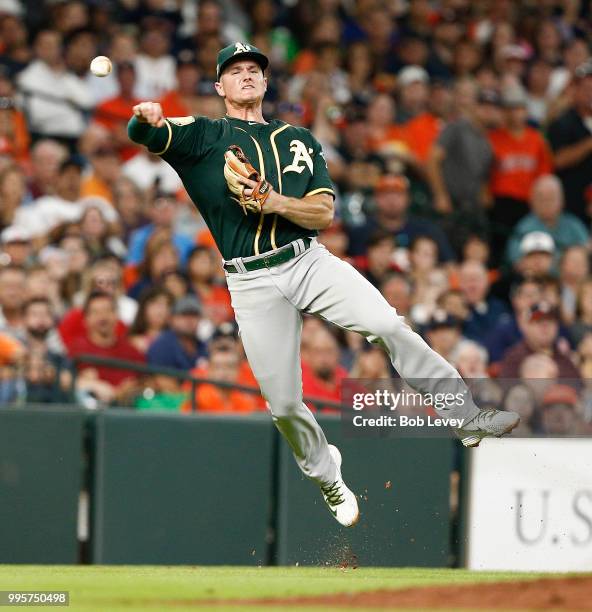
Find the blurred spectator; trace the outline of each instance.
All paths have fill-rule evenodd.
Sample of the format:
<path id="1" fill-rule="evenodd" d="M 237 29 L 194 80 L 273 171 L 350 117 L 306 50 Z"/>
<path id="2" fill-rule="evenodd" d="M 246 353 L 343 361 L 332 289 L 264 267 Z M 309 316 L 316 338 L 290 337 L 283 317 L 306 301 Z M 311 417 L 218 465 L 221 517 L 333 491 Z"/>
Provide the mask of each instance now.
<path id="1" fill-rule="evenodd" d="M 67 35 L 78 30 L 79 28 L 83 28 L 89 24 L 89 13 L 88 8 L 84 2 L 76 0 L 65 4 L 58 5 L 52 15 L 54 24 L 57 30 L 63 35 Z"/>
<path id="2" fill-rule="evenodd" d="M 592 172 L 592 136 L 588 127 L 592 116 L 592 62 L 587 61 L 576 68 L 575 75 L 573 105 L 549 126 L 548 135 L 554 154 L 555 167 L 563 185 L 566 197 L 566 206 L 568 211 L 585 221 L 591 216 L 585 198 L 585 192 L 589 185 Z"/>
<path id="3" fill-rule="evenodd" d="M 94 262 L 83 278 L 81 291 L 75 295 L 73 301 L 76 305 L 84 304 L 90 295 L 97 292 L 105 293 L 112 296 L 116 302 L 117 310 L 116 332 L 118 336 L 124 336 L 127 330 L 127 325 L 131 324 L 137 313 L 137 302 L 125 295 L 122 282 L 122 268 L 116 257 L 106 256 Z M 84 311 L 83 307 L 75 306 L 66 313 L 59 325 L 60 335 L 65 345 L 70 348 L 79 336 L 83 336 L 86 332 Z"/>
<path id="4" fill-rule="evenodd" d="M 165 92 L 175 88 L 176 83 L 175 70 L 175 61 L 169 53 L 170 47 L 170 42 L 165 33 L 155 28 L 143 31 L 140 40 L 141 52 L 137 55 L 135 62 L 137 83 L 136 88 L 137 97 L 144 100 L 156 100 Z"/>
<path id="5" fill-rule="evenodd" d="M 126 338 L 117 332 L 117 303 L 114 295 L 99 291 L 94 291 L 87 298 L 83 307 L 85 328 L 85 332 L 74 340 L 68 349 L 69 356 L 76 360 L 75 365 L 78 372 L 77 381 L 77 389 L 86 395 L 90 395 L 103 404 L 118 402 L 125 404 L 130 395 L 136 391 L 139 375 L 135 372 L 105 365 L 97 365 L 83 361 L 83 356 L 89 355 L 109 359 L 117 359 L 140 363 L 144 363 L 144 357 Z"/>
<path id="6" fill-rule="evenodd" d="M 448 361 L 452 363 L 456 357 L 456 352 L 460 347 L 462 340 L 461 327 L 459 321 L 445 312 L 440 310 L 435 310 L 424 329 L 424 333 L 426 340 L 432 349 L 438 353 Z"/>
<path id="7" fill-rule="evenodd" d="M 119 86 L 118 95 L 105 100 L 95 108 L 93 119 L 108 129 L 112 139 L 112 143 L 118 152 L 121 160 L 127 161 L 139 152 L 139 147 L 131 143 L 127 135 L 127 124 L 130 114 L 130 109 L 141 101 L 134 95 L 135 79 L 135 68 L 133 62 L 122 62 L 116 66 L 117 79 Z"/>
<path id="8" fill-rule="evenodd" d="M 587 334 L 592 332 L 592 279 L 589 278 L 579 286 L 577 297 L 575 316 L 575 321 L 569 326 L 569 334 L 575 346 L 579 345 Z"/>
<path id="9" fill-rule="evenodd" d="M 193 49 L 205 38 L 214 38 L 219 39 L 219 49 L 234 41 L 245 39 L 245 33 L 239 24 L 243 22 L 243 27 L 247 25 L 246 17 L 236 3 L 225 3 L 225 7 L 228 11 L 233 7 L 233 19 L 225 18 L 222 6 L 215 0 L 202 0 L 199 4 L 197 12 L 197 17 L 195 25 L 195 36 L 189 37 L 182 41 L 182 47 Z"/>
<path id="10" fill-rule="evenodd" d="M 185 296 L 189 293 L 189 284 L 186 275 L 178 269 L 171 269 L 164 272 L 161 281 L 162 287 L 168 291 L 175 299 L 175 300 Z"/>
<path id="11" fill-rule="evenodd" d="M 583 246 L 572 246 L 565 250 L 560 260 L 560 264 L 559 268 L 560 274 L 559 278 L 561 286 L 561 317 L 563 322 L 567 324 L 573 323 L 575 319 L 579 288 L 586 280 L 590 275 L 590 266 L 588 249 Z"/>
<path id="12" fill-rule="evenodd" d="M 502 360 L 499 373 L 500 378 L 511 378 L 515 376 L 524 360 L 533 353 L 542 352 L 551 356 L 558 368 L 559 379 L 579 379 L 579 374 L 571 359 L 559 350 L 558 340 L 559 328 L 558 311 L 545 302 L 541 302 L 531 307 L 530 311 L 523 313 L 522 318 L 519 322 L 523 333 L 524 339 L 506 352 Z"/>
<path id="13" fill-rule="evenodd" d="M 453 226 L 460 239 L 465 237 L 460 230 L 463 226 L 472 231 L 484 231 L 485 225 L 483 204 L 493 159 L 493 154 L 485 130 L 492 126 L 497 109 L 498 99 L 494 92 L 482 91 L 478 97 L 475 84 L 467 79 L 457 83 L 455 96 L 459 118 L 445 126 L 431 152 L 428 168 L 431 187 L 434 195 L 434 207 L 442 215 L 451 215 L 449 226 Z"/>
<path id="14" fill-rule="evenodd" d="M 470 234 L 467 238 L 462 247 L 462 261 L 466 262 L 469 261 L 478 263 L 488 268 L 491 263 L 491 249 L 490 242 L 480 235 L 476 234 Z M 490 270 L 488 276 L 491 281 L 496 279 L 497 275 L 495 270 Z"/>
<path id="15" fill-rule="evenodd" d="M 592 421 L 592 399 L 591 395 L 592 377 L 592 333 L 587 332 L 582 338 L 577 347 L 577 355 L 579 370 L 586 386 L 585 391 L 587 402 L 587 411 L 586 413 L 588 421 Z"/>
<path id="16" fill-rule="evenodd" d="M 187 266 L 187 274 L 191 291 L 198 297 L 203 309 L 204 316 L 211 321 L 215 326 L 227 321 L 234 320 L 234 314 L 232 309 L 230 295 L 227 288 L 219 284 L 216 279 L 219 262 L 219 257 L 214 250 L 204 246 L 196 246 L 189 256 Z"/>
<path id="17" fill-rule="evenodd" d="M 207 412 L 249 413 L 259 409 L 256 400 L 256 395 L 235 389 L 222 387 L 212 384 L 200 384 L 196 386 L 195 399 L 197 410 Z M 212 381 L 230 384 L 239 384 L 240 365 L 241 357 L 237 350 L 229 346 L 225 345 L 212 350 L 206 366 L 192 371 L 193 376 L 211 379 Z M 186 411 L 191 410 L 191 400 L 187 400 L 182 408 Z"/>
<path id="18" fill-rule="evenodd" d="M 475 261 L 468 261 L 462 264 L 459 275 L 460 285 L 460 290 L 469 308 L 469 313 L 463 324 L 463 332 L 466 337 L 483 344 L 492 327 L 496 325 L 507 311 L 505 305 L 498 299 L 489 294 L 489 281 L 487 271 L 484 265 Z"/>
<path id="19" fill-rule="evenodd" d="M 438 245 L 431 237 L 419 235 L 411 243 L 409 256 L 410 268 L 409 272 L 413 287 L 413 306 L 410 313 L 412 320 L 417 323 L 422 324 L 428 320 L 435 308 L 438 298 L 448 287 L 448 281 L 446 273 L 437 266 L 438 258 Z"/>
<path id="20" fill-rule="evenodd" d="M 535 124 L 541 126 L 546 124 L 548 113 L 548 108 L 552 98 L 550 91 L 551 77 L 553 70 L 553 66 L 544 60 L 535 58 L 531 64 L 526 78 L 527 94 L 527 109 L 529 120 Z"/>
<path id="21" fill-rule="evenodd" d="M 347 254 L 349 245 L 349 237 L 340 221 L 334 219 L 329 227 L 319 232 L 318 242 L 325 246 L 329 252 L 339 258 L 347 261 L 351 261 Z"/>
<path id="22" fill-rule="evenodd" d="M 79 220 L 82 211 L 79 204 L 82 172 L 82 162 L 78 158 L 70 157 L 61 164 L 56 184 L 55 194 L 42 196 L 29 205 L 19 208 L 16 212 L 14 223 L 19 226 L 26 227 L 33 237 L 40 237 L 45 235 L 60 224 Z"/>
<path id="23" fill-rule="evenodd" d="M 0 257 L 4 265 L 9 264 L 23 267 L 27 267 L 31 262 L 33 250 L 30 236 L 26 229 L 23 229 L 16 226 L 11 226 L 4 229 L 0 234 Z"/>
<path id="24" fill-rule="evenodd" d="M 84 130 L 85 124 L 83 113 L 91 108 L 93 102 L 92 97 L 84 81 L 66 69 L 64 62 L 61 36 L 58 32 L 50 30 L 41 30 L 36 36 L 34 44 L 35 60 L 18 75 L 19 88 L 25 94 L 26 106 L 31 131 L 34 137 L 50 136 L 72 145 Z"/>
<path id="25" fill-rule="evenodd" d="M 131 343 L 135 346 L 137 350 L 144 354 L 147 352 L 150 345 L 163 330 L 169 325 L 174 301 L 172 295 L 164 289 L 159 287 L 153 287 L 141 295 L 136 316 L 129 330 L 129 338 Z"/>
<path id="26" fill-rule="evenodd" d="M 258 384 L 247 360 L 244 352 L 244 348 L 240 339 L 238 325 L 234 322 L 225 322 L 215 328 L 208 345 L 208 349 L 210 353 L 219 349 L 224 348 L 237 352 L 240 356 L 239 374 L 237 382 L 242 385 L 251 387 L 258 389 Z M 254 395 L 258 408 L 266 409 L 266 402 L 261 395 Z"/>
<path id="27" fill-rule="evenodd" d="M 341 401 L 341 383 L 348 375 L 347 371 L 339 363 L 339 350 L 337 342 L 331 332 L 324 328 L 320 328 L 311 336 L 307 352 L 302 359 L 302 382 L 304 395 L 339 402 Z M 316 405 L 317 409 L 321 409 L 323 405 Z"/>
<path id="28" fill-rule="evenodd" d="M 159 334 L 150 345 L 147 354 L 147 360 L 152 365 L 183 370 L 190 370 L 195 367 L 199 359 L 206 356 L 206 347 L 197 337 L 198 326 L 202 315 L 202 307 L 195 297 L 187 296 L 177 300 L 173 308 L 170 324 L 170 329 L 166 329 Z"/>
<path id="29" fill-rule="evenodd" d="M 519 324 L 525 313 L 530 311 L 531 307 L 542 300 L 542 293 L 540 284 L 534 278 L 526 278 L 511 287 L 510 296 L 512 312 L 503 314 L 495 325 L 489 330 L 484 343 L 488 351 L 492 364 L 500 361 L 508 349 L 519 342 L 522 338 L 522 331 Z"/>
<path id="30" fill-rule="evenodd" d="M 390 306 L 396 309 L 398 315 L 408 317 L 412 299 L 412 288 L 410 280 L 403 273 L 394 272 L 385 277 L 380 286 L 380 291 Z"/>
<path id="31" fill-rule="evenodd" d="M 134 181 L 125 176 L 121 176 L 116 182 L 113 187 L 114 201 L 114 205 L 119 214 L 122 228 L 122 237 L 129 249 L 129 243 L 131 232 L 141 226 L 147 221 L 144 215 L 144 194 Z"/>
<path id="32" fill-rule="evenodd" d="M 528 387 L 531 391 L 538 407 L 541 402 L 546 390 L 556 384 L 559 376 L 559 368 L 557 363 L 552 356 L 544 352 L 534 352 L 526 357 L 521 363 L 518 375 L 524 385 Z M 507 381 L 503 380 L 501 382 L 503 384 Z"/>
<path id="33" fill-rule="evenodd" d="M 346 123 L 343 129 L 339 143 L 335 153 L 339 162 L 347 163 L 347 172 L 337 179 L 340 188 L 346 195 L 356 192 L 361 192 L 362 197 L 373 189 L 381 174 L 384 166 L 383 161 L 379 156 L 371 152 L 369 145 L 369 126 L 367 122 L 364 109 L 358 106 L 351 105 L 346 111 L 345 116 Z"/>
<path id="34" fill-rule="evenodd" d="M 405 135 L 408 145 L 414 152 L 422 170 L 425 171 L 425 166 L 429 158 L 431 150 L 446 122 L 450 116 L 452 104 L 452 98 L 450 89 L 448 85 L 440 81 L 432 85 L 428 102 L 428 108 L 423 112 L 418 113 L 406 123 Z"/>
<path id="35" fill-rule="evenodd" d="M 460 344 L 455 352 L 453 364 L 464 379 L 481 379 L 488 378 L 487 366 L 488 362 L 488 357 L 486 349 L 480 344 L 471 340 L 467 340 L 460 343 Z"/>
<path id="36" fill-rule="evenodd" d="M 400 104 L 397 118 L 400 123 L 406 123 L 410 120 L 427 111 L 430 92 L 429 80 L 429 76 L 427 72 L 423 67 L 416 65 L 407 65 L 397 74 L 397 84 L 399 91 L 399 100 Z"/>
<path id="37" fill-rule="evenodd" d="M 51 304 L 47 298 L 37 297 L 28 300 L 23 307 L 23 314 L 27 352 L 25 363 L 25 374 L 27 401 L 33 403 L 54 403 L 71 401 L 70 393 L 71 381 L 70 363 L 65 357 L 57 332 Z"/>
<path id="38" fill-rule="evenodd" d="M 549 388 L 545 393 L 542 400 L 540 419 L 542 433 L 553 436 L 572 436 L 577 434 L 580 429 L 580 421 L 578 411 L 578 394 L 574 388 L 566 385 L 556 385 Z"/>
<path id="39" fill-rule="evenodd" d="M 161 284 L 165 284 L 165 275 L 176 271 L 179 266 L 179 255 L 170 237 L 170 232 L 166 231 L 159 231 L 152 236 L 148 241 L 144 259 L 141 264 L 137 269 L 139 279 L 128 289 L 128 296 L 136 301 L 143 291 L 150 287 Z M 174 294 L 175 292 L 168 288 Z"/>
<path id="40" fill-rule="evenodd" d="M 82 26 L 70 31 L 64 40 L 65 46 L 64 56 L 66 67 L 74 74 L 82 80 L 87 81 L 88 90 L 92 93 L 90 83 L 94 77 L 89 69 L 90 64 L 93 58 L 98 55 L 98 46 L 97 35 L 90 29 L 84 26 Z M 97 102 L 93 99 L 93 106 Z M 84 6 L 81 2 L 80 5 Z"/>
<path id="41" fill-rule="evenodd" d="M 520 416 L 521 420 L 517 428 L 513 429 L 513 435 L 518 436 L 525 436 L 532 435 L 536 427 L 536 400 L 532 391 L 527 385 L 521 384 L 517 384 L 509 387 L 507 390 L 503 400 L 503 409 L 507 411 L 517 412 Z"/>
<path id="42" fill-rule="evenodd" d="M 26 297 L 27 301 L 35 298 L 43 298 L 49 300 L 56 319 L 62 316 L 66 309 L 66 301 L 62 297 L 60 282 L 50 274 L 49 270 L 42 264 L 36 264 L 27 269 L 26 290 Z"/>
<path id="43" fill-rule="evenodd" d="M 391 372 L 390 363 L 385 353 L 380 347 L 369 345 L 357 352 L 355 361 L 349 374 L 349 378 L 363 379 L 368 380 L 387 379 L 391 378 Z"/>
<path id="44" fill-rule="evenodd" d="M 539 278 L 552 273 L 556 253 L 554 239 L 546 232 L 536 231 L 525 234 L 519 242 L 519 258 L 515 261 L 514 270 L 522 276 L 526 278 Z"/>
<path id="45" fill-rule="evenodd" d="M 181 180 L 175 171 L 162 159 L 158 156 L 150 153 L 143 147 L 139 153 L 124 163 L 122 167 L 123 175 L 127 177 L 131 180 L 142 190 L 147 191 L 153 188 L 158 183 L 160 192 L 171 194 L 176 193 L 182 186 Z"/>
<path id="46" fill-rule="evenodd" d="M 13 7 L 17 7 L 11 15 L 10 8 L 5 6 L 3 13 L 0 18 L 0 38 L 2 41 L 2 54 L 0 57 L 0 64 L 7 74 L 12 77 L 15 73 L 24 68 L 31 59 L 32 54 L 31 49 L 28 43 L 28 35 L 27 28 L 21 16 L 21 7 L 19 3 L 13 3 L 9 2 Z"/>
<path id="47" fill-rule="evenodd" d="M 27 162 L 29 158 L 29 151 L 30 139 L 25 116 L 22 111 L 17 108 L 17 103 L 15 97 L 15 91 L 12 82 L 0 72 L 0 154 L 8 155 L 16 162 L 23 164 Z"/>
<path id="48" fill-rule="evenodd" d="M 525 216 L 515 227 L 508 241 L 507 254 L 509 261 L 513 263 L 518 259 L 520 242 L 524 236 L 532 232 L 545 232 L 552 236 L 558 256 L 569 246 L 588 244 L 589 234 L 582 222 L 573 215 L 562 211 L 564 203 L 562 187 L 560 181 L 553 175 L 545 175 L 538 178 L 533 185 L 531 200 L 531 213 Z"/>
<path id="49" fill-rule="evenodd" d="M 298 44 L 289 28 L 276 25 L 279 17 L 279 7 L 271 0 L 256 0 L 252 5 L 251 13 L 252 23 L 252 39 L 262 39 L 269 45 L 269 53 L 272 65 L 276 69 L 285 69 L 295 57 L 298 50 Z M 254 41 L 256 46 L 261 47 Z"/>
<path id="50" fill-rule="evenodd" d="M 438 307 L 443 310 L 457 320 L 462 325 L 469 315 L 469 309 L 462 292 L 458 289 L 447 289 L 440 294 L 436 303 Z"/>
<path id="51" fill-rule="evenodd" d="M 54 193 L 56 191 L 58 179 L 63 162 L 65 162 L 68 156 L 68 151 L 63 145 L 52 139 L 40 139 L 31 147 L 31 174 L 28 187 L 33 199 L 39 198 L 40 196 Z"/>
<path id="52" fill-rule="evenodd" d="M 7 333 L 18 339 L 23 339 L 24 325 L 22 308 L 26 298 L 26 274 L 23 268 L 13 265 L 10 265 L 0 268 L 0 331 Z"/>
<path id="53" fill-rule="evenodd" d="M 4 170 L 0 171 L 0 200 L 1 204 L 0 213 L 0 229 L 7 228 L 13 224 L 18 208 L 24 203 L 26 196 L 26 184 L 24 175 L 22 171 L 18 166 L 10 164 Z"/>
<path id="54" fill-rule="evenodd" d="M 127 259 L 127 264 L 139 265 L 145 258 L 146 244 L 155 231 L 160 230 L 173 231 L 175 220 L 179 207 L 176 199 L 171 193 L 158 193 L 147 211 L 152 222 L 133 231 L 130 237 L 129 248 Z M 187 262 L 188 257 L 194 246 L 193 241 L 184 234 L 174 232 L 171 237 L 183 267 Z"/>
<path id="55" fill-rule="evenodd" d="M 165 116 L 174 117 L 181 117 L 202 114 L 200 111 L 199 85 L 201 74 L 195 53 L 188 49 L 180 51 L 176 61 L 176 79 L 177 85 L 176 89 L 172 89 L 164 94 L 160 101 Z"/>
<path id="56" fill-rule="evenodd" d="M 495 259 L 499 261 L 503 253 L 503 247 L 508 233 L 519 220 L 529 212 L 529 200 L 534 183 L 537 178 L 552 171 L 552 162 L 550 152 L 546 143 L 540 133 L 527 125 L 527 99 L 523 90 L 518 87 L 504 91 L 502 99 L 504 110 L 504 124 L 488 134 L 493 151 L 494 159 L 490 188 L 494 201 L 489 213 Z"/>
<path id="57" fill-rule="evenodd" d="M 82 282 L 83 274 L 86 270 L 90 262 L 90 255 L 85 242 L 81 235 L 67 233 L 59 242 L 59 247 L 66 255 L 68 264 L 67 271 L 60 285 L 60 297 L 68 306 L 72 305 L 74 297 L 82 288 Z"/>
<path id="58" fill-rule="evenodd" d="M 25 398 L 25 390 L 21 375 L 22 363 L 26 354 L 26 352 L 22 344 L 13 337 L 0 331 L 0 408 L 6 406 L 15 401 L 22 402 Z"/>
<path id="59" fill-rule="evenodd" d="M 378 287 L 392 272 L 396 270 L 394 263 L 394 257 L 395 241 L 390 233 L 380 230 L 376 230 L 369 238 L 367 245 L 367 254 L 363 263 L 357 265 L 363 272 L 366 277 L 374 286 Z"/>
<path id="60" fill-rule="evenodd" d="M 78 225 L 80 236 L 83 240 L 86 248 L 92 258 L 98 258 L 108 255 L 113 255 L 117 257 L 124 257 L 127 251 L 126 247 L 117 235 L 117 228 L 115 223 L 109 223 L 103 214 L 104 207 L 100 207 L 101 199 L 94 198 L 88 198 L 84 201 L 85 207 Z"/>
<path id="61" fill-rule="evenodd" d="M 391 233 L 395 239 L 399 252 L 405 262 L 408 258 L 408 251 L 412 242 L 419 236 L 429 236 L 437 243 L 440 262 L 450 262 L 454 256 L 446 236 L 438 226 L 429 220 L 410 215 L 408 211 L 410 203 L 409 183 L 406 177 L 386 174 L 382 176 L 376 185 L 374 195 L 376 206 L 375 214 L 367 220 L 365 224 L 359 227 L 355 227 L 350 230 L 350 254 L 359 255 L 366 251 L 370 235 L 378 229 Z"/>
<path id="62" fill-rule="evenodd" d="M 86 174 L 81 183 L 81 196 L 86 197 L 93 196 L 103 198 L 111 204 L 113 204 L 114 198 L 112 188 L 114 184 L 119 178 L 121 169 L 119 156 L 116 150 L 109 146 L 102 146 L 91 152 L 90 158 L 90 172 Z"/>
<path id="63" fill-rule="evenodd" d="M 368 144 L 370 151 L 382 155 L 395 155 L 399 157 L 403 164 L 409 162 L 412 154 L 407 145 L 404 126 L 395 123 L 396 109 L 394 99 L 387 94 L 378 93 L 370 102 L 367 109 L 368 135 L 369 139 Z"/>
<path id="64" fill-rule="evenodd" d="M 588 41 L 577 35 L 564 43 L 562 56 L 563 64 L 557 63 L 549 64 L 553 67 L 549 85 L 549 95 L 553 98 L 560 98 L 565 95 L 566 90 L 573 86 L 577 70 L 579 66 L 584 64 L 590 55 L 590 49 Z"/>

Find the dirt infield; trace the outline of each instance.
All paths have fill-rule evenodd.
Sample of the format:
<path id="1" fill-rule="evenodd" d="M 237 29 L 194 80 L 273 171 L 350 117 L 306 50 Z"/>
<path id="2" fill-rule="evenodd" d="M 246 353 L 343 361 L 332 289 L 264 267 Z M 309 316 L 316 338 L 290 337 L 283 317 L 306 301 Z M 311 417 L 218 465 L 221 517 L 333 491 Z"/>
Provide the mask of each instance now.
<path id="1" fill-rule="evenodd" d="M 323 606 L 351 608 L 372 608 L 393 609 L 400 608 L 443 609 L 487 609 L 568 610 L 592 610 L 592 577 L 587 576 L 519 581 L 414 588 L 316 596 L 259 599 L 226 601 L 216 603 L 259 606 Z"/>

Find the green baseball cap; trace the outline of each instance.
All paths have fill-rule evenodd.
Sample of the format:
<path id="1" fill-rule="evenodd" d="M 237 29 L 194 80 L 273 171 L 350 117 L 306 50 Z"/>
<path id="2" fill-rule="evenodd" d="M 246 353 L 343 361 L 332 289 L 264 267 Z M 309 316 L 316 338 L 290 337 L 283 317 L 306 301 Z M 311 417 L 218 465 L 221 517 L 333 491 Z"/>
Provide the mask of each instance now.
<path id="1" fill-rule="evenodd" d="M 236 42 L 220 50 L 217 57 L 217 77 L 219 81 L 222 72 L 232 61 L 237 60 L 251 59 L 258 63 L 263 71 L 267 68 L 269 61 L 267 57 L 256 47 L 246 43 Z"/>

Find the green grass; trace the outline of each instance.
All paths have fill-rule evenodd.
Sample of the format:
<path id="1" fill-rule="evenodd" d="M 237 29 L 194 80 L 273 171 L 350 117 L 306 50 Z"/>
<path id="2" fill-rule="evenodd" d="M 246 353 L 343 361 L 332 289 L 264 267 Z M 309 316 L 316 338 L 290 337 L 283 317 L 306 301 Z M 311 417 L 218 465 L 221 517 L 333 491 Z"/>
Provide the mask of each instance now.
<path id="1" fill-rule="evenodd" d="M 472 572 L 464 570 L 408 568 L 367 568 L 351 569 L 300 567 L 276 568 L 157 566 L 46 566 L 0 565 L 0 590 L 68 590 L 70 594 L 70 610 L 106 612 L 126 610 L 155 610 L 173 609 L 177 611 L 214 609 L 218 612 L 237 610 L 260 610 L 261 606 L 198 605 L 198 600 L 276 597 L 352 592 L 442 584 L 486 582 L 540 577 L 546 574 L 505 573 L 501 572 Z M 292 612 L 322 610 L 326 612 L 332 608 L 325 606 L 321 607 L 289 607 Z M 265 612 L 283 610 L 280 606 L 265 606 Z M 18 607 L 23 610 L 41 610 L 35 607 Z"/>

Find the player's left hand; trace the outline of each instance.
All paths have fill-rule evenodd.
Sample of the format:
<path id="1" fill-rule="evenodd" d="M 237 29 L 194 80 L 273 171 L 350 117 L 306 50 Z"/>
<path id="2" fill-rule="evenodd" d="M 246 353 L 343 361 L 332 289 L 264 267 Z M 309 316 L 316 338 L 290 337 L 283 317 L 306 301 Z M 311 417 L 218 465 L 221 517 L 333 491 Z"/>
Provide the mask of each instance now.
<path id="1" fill-rule="evenodd" d="M 262 179 L 256 169 L 252 165 L 240 147 L 233 144 L 225 154 L 225 159 L 224 174 L 229 190 L 237 196 L 237 200 L 242 207 L 244 212 L 262 212 L 264 205 L 273 191 L 271 184 L 264 179 Z"/>

